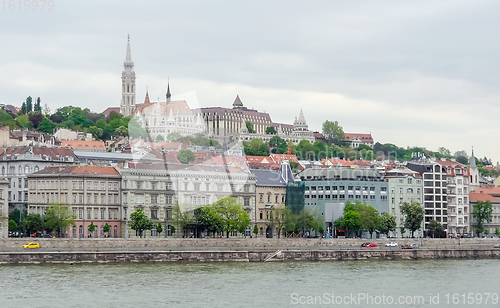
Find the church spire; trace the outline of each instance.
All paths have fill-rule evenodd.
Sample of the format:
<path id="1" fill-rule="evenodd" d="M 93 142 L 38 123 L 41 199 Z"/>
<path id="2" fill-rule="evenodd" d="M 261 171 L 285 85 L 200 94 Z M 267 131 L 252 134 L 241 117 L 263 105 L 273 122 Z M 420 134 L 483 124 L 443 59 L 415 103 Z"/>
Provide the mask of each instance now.
<path id="1" fill-rule="evenodd" d="M 134 65 L 131 59 L 130 38 L 130 34 L 127 37 L 127 42 L 126 59 L 124 63 L 124 68 L 122 74 L 122 98 L 120 108 L 120 113 L 125 116 L 128 116 L 132 114 L 135 108 L 135 78 Z"/>
<path id="2" fill-rule="evenodd" d="M 131 57 L 130 40 L 130 35 L 128 35 L 127 49 L 126 54 L 126 62 L 128 63 L 132 62 Z"/>
<path id="3" fill-rule="evenodd" d="M 171 100 L 171 95 L 169 86 L 169 82 L 168 80 L 167 91 L 166 95 L 166 99 L 167 105 Z"/>
<path id="4" fill-rule="evenodd" d="M 475 169 L 477 168 L 474 154 L 473 150 L 473 146 L 472 149 L 472 153 L 470 159 L 470 169 Z"/>

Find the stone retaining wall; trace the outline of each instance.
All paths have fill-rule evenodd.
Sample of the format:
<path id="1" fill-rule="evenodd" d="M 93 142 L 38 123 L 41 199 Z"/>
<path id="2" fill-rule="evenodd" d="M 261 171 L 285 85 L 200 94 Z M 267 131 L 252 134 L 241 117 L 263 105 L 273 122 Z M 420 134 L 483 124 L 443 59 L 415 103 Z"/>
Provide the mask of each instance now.
<path id="1" fill-rule="evenodd" d="M 217 261 L 241 261 L 262 262 L 274 255 L 269 261 L 320 261 L 333 260 L 337 261 L 360 260 L 407 260 L 430 259 L 500 259 L 500 250 L 490 249 L 474 250 L 459 249 L 429 249 L 407 250 L 370 250 L 355 249 L 351 250 L 285 250 L 277 254 L 273 251 L 152 251 L 132 252 L 128 251 L 114 252 L 98 252 L 94 251 L 74 252 L 39 252 L 35 251 L 23 252 L 0 252 L 0 264 L 28 264 L 51 263 L 122 262 L 145 262 L 174 261 L 200 262 L 206 261 L 210 262 Z"/>
<path id="2" fill-rule="evenodd" d="M 400 246 L 404 244 L 419 243 L 422 247 L 431 248 L 450 248 L 450 246 L 457 247 L 471 245 L 493 245 L 500 242 L 500 239 L 478 239 L 474 238 L 468 239 L 357 239 L 305 239 L 301 238 L 295 239 L 277 239 L 257 238 L 225 239 L 215 238 L 198 239 L 158 238 L 147 238 L 143 239 L 139 238 L 128 239 L 118 238 L 99 239 L 86 238 L 80 239 L 69 238 L 61 239 L 39 238 L 9 238 L 7 239 L 0 239 L 0 249 L 17 248 L 31 241 L 39 242 L 41 247 L 46 248 L 66 249 L 81 248 L 95 249 L 110 248 L 154 248 L 197 247 L 242 248 L 269 248 L 320 247 L 330 247 L 334 248 L 339 246 L 358 247 L 364 242 L 371 242 L 383 247 L 387 243 L 393 241 L 397 242 Z"/>

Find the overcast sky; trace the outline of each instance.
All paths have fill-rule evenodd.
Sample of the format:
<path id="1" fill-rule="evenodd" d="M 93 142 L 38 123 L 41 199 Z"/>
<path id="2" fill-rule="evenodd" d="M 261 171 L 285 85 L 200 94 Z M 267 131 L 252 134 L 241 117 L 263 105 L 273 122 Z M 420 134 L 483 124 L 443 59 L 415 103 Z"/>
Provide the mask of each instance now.
<path id="1" fill-rule="evenodd" d="M 195 90 L 201 107 L 216 106 L 231 107 L 237 93 L 245 106 L 268 112 L 275 122 L 292 123 L 302 108 L 310 128 L 318 131 L 325 120 L 338 121 L 346 132 L 371 133 L 376 141 L 404 146 L 422 146 L 434 150 L 443 145 L 453 151 L 475 149 L 476 156 L 486 156 L 500 162 L 500 147 L 498 126 L 500 90 L 498 86 L 500 39 L 500 2 L 492 1 L 290 1 L 75 1 L 53 0 L 54 11 L 20 11 L 18 5 L 14 12 L 0 4 L 0 102 L 20 106 L 28 95 L 41 98 L 52 110 L 65 105 L 81 106 L 99 112 L 110 106 L 120 106 L 121 78 L 128 34 L 131 38 L 131 47 L 137 80 L 137 101 L 142 102 L 148 87 L 151 99 L 164 98 L 168 77 L 173 95 Z"/>

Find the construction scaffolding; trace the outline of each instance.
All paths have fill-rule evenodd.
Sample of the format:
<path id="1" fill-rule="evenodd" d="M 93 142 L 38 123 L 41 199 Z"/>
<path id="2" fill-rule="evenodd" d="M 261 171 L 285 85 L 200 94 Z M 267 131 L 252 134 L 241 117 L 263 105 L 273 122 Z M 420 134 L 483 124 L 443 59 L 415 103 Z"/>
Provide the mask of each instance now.
<path id="1" fill-rule="evenodd" d="M 304 209 L 305 205 L 305 201 L 304 197 L 305 193 L 305 182 L 297 182 L 295 183 L 289 183 L 286 188 L 286 198 L 285 205 L 289 207 L 294 214 L 298 214 Z"/>

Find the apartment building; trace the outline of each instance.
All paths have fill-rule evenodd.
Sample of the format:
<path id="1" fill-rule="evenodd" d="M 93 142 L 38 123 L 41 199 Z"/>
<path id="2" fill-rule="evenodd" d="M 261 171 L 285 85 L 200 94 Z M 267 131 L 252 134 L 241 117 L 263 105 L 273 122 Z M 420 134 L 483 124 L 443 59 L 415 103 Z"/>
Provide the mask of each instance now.
<path id="1" fill-rule="evenodd" d="M 415 202 L 422 204 L 423 198 L 423 183 L 422 176 L 417 172 L 404 167 L 398 167 L 386 171 L 384 177 L 384 181 L 388 182 L 389 188 L 389 205 L 390 203 L 389 213 L 396 218 L 396 229 L 392 235 L 395 236 L 405 236 L 410 235 L 409 230 L 405 234 L 401 234 L 400 228 L 404 226 L 404 216 L 401 212 L 401 206 L 406 202 L 410 203 Z"/>
<path id="2" fill-rule="evenodd" d="M 469 193 L 470 191 L 469 186 L 471 178 L 470 170 L 467 166 L 452 160 L 440 159 L 435 162 L 443 167 L 446 172 L 447 186 L 446 184 L 448 223 L 448 236 L 454 237 L 468 235 L 470 231 L 470 216 Z"/>
<path id="3" fill-rule="evenodd" d="M 47 207 L 55 203 L 68 204 L 72 210 L 75 218 L 75 226 L 67 230 L 63 230 L 63 237 L 104 237 L 103 227 L 106 223 L 111 227 L 108 236 L 113 237 L 120 237 L 121 233 L 123 217 L 121 206 L 121 176 L 115 168 L 111 167 L 79 166 L 60 166 L 58 167 L 47 167 L 28 176 L 29 182 L 29 190 L 28 213 L 38 213 L 43 216 Z M 93 222 L 96 228 L 93 233 L 89 235 L 88 226 Z"/>
<path id="4" fill-rule="evenodd" d="M 230 166 L 191 165 L 177 164 L 155 164 L 129 163 L 127 168 L 119 169 L 122 175 L 123 187 L 122 191 L 124 207 L 128 221 L 131 212 L 138 208 L 143 209 L 148 217 L 156 224 L 160 222 L 165 223 L 165 236 L 171 235 L 171 227 L 168 223 L 172 206 L 178 203 L 182 211 L 192 211 L 197 208 L 213 204 L 220 199 L 227 196 L 234 196 L 248 214 L 253 223 L 255 215 L 255 176 L 246 170 Z M 192 230 L 185 230 L 183 236 L 188 237 L 195 236 Z M 129 236 L 138 236 L 134 230 L 128 230 Z M 245 234 L 250 236 L 250 227 Z M 156 235 L 155 228 L 150 233 Z M 180 236 L 178 231 L 175 235 Z"/>
<path id="5" fill-rule="evenodd" d="M 7 200 L 8 192 L 8 187 L 9 183 L 6 179 L 0 178 L 0 238 L 7 238 L 8 236 L 8 229 L 9 213 L 8 198 Z"/>
<path id="6" fill-rule="evenodd" d="M 47 167 L 54 166 L 73 165 L 77 163 L 78 159 L 70 149 L 63 148 L 35 147 L 28 146 L 24 147 L 11 147 L 0 150 L 0 163 L 1 177 L 6 179 L 9 183 L 8 199 L 9 203 L 9 212 L 15 209 L 26 210 L 28 205 L 28 175 L 35 173 Z"/>
<path id="7" fill-rule="evenodd" d="M 262 237 L 266 236 L 269 238 L 275 237 L 279 231 L 273 223 L 272 214 L 273 210 L 280 206 L 284 208 L 286 199 L 286 191 L 287 183 L 280 172 L 272 170 L 261 170 L 254 169 L 250 171 L 256 177 L 255 192 L 255 217 L 250 218 L 257 226 L 259 231 L 258 235 Z"/>

